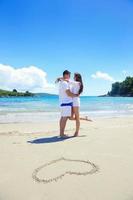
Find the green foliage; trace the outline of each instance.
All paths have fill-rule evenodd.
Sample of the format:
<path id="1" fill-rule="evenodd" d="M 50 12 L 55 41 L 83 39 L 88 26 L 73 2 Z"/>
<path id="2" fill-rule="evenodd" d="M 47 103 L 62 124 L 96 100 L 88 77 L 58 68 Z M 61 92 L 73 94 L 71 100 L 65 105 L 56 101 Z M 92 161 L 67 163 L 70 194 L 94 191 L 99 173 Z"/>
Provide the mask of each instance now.
<path id="1" fill-rule="evenodd" d="M 17 92 L 17 90 L 15 89 L 13 89 L 13 92 Z"/>
<path id="2" fill-rule="evenodd" d="M 108 95 L 111 96 L 126 96 L 133 97 L 133 77 L 126 77 L 126 79 L 122 82 L 116 82 L 112 84 L 112 88 L 110 92 L 108 92 Z"/>
<path id="3" fill-rule="evenodd" d="M 16 97 L 14 96 L 19 97 L 26 97 L 31 96 L 29 97 L 34 96 L 34 94 L 29 92 L 29 91 L 24 92 L 26 93 L 22 92 L 19 92 L 15 89 L 12 90 L 14 91 L 1 90 L 0 88 L 0 97 Z"/>

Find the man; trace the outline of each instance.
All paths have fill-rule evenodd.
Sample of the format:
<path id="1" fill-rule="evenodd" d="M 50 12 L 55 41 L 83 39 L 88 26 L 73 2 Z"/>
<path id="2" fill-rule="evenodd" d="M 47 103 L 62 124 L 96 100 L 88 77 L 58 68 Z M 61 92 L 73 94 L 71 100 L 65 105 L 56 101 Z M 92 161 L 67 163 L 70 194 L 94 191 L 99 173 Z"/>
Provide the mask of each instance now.
<path id="1" fill-rule="evenodd" d="M 66 134 L 65 136 L 64 132 L 66 125 L 66 123 L 68 118 L 71 117 L 72 101 L 73 103 L 72 99 L 73 97 L 77 97 L 78 95 L 73 94 L 70 90 L 70 85 L 69 81 L 71 73 L 67 70 L 66 69 L 63 73 L 63 79 L 64 80 L 60 81 L 59 90 L 59 96 L 61 112 L 60 125 L 60 137 L 66 137 Z"/>

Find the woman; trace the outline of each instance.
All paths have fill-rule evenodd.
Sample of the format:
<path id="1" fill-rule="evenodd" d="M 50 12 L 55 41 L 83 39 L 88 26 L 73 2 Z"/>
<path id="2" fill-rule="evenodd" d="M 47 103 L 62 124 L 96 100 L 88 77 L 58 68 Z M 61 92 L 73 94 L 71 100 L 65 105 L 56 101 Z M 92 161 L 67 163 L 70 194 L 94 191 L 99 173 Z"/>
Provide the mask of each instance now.
<path id="1" fill-rule="evenodd" d="M 77 73 L 75 73 L 74 76 L 74 81 L 65 80 L 67 81 L 71 82 L 70 83 L 71 92 L 74 94 L 79 94 L 79 96 L 78 97 L 74 97 L 73 99 L 72 114 L 70 118 L 68 119 L 73 120 L 77 121 L 76 122 L 76 130 L 74 135 L 75 137 L 78 136 L 80 127 L 80 120 L 93 121 L 87 118 L 89 117 L 84 118 L 80 118 L 79 109 L 80 111 L 80 96 L 83 91 L 83 87 L 84 88 L 81 74 Z M 56 82 L 58 82 L 64 79 L 62 78 L 58 78 Z"/>
<path id="2" fill-rule="evenodd" d="M 75 73 L 74 76 L 74 82 L 71 82 L 72 86 L 71 88 L 72 92 L 72 93 L 76 94 L 80 94 L 79 95 L 78 97 L 74 97 L 73 100 L 72 112 L 72 116 L 71 116 L 70 120 L 76 120 L 76 130 L 74 136 L 78 136 L 80 127 L 80 118 L 79 114 L 80 102 L 80 97 L 79 97 L 83 91 L 83 84 L 82 77 L 79 73 Z"/>

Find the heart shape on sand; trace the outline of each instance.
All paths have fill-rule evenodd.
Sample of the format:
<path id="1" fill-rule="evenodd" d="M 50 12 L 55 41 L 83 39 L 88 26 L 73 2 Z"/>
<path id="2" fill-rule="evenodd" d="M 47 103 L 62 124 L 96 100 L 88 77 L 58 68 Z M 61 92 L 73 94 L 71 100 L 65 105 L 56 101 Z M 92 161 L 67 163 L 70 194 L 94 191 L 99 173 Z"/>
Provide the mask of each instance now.
<path id="1" fill-rule="evenodd" d="M 36 182 L 41 183 L 46 183 L 44 184 L 49 183 L 55 181 L 57 181 L 64 177 L 66 175 L 72 175 L 83 176 L 83 175 L 85 176 L 91 174 L 93 174 L 99 171 L 99 170 L 98 166 L 93 163 L 89 161 L 73 159 L 69 159 L 62 157 L 61 158 L 54 160 L 51 161 L 51 162 L 44 164 L 37 168 L 33 171 L 32 177 Z M 67 170 L 59 175 L 55 177 L 51 178 L 40 178 L 38 175 L 43 169 L 47 167 L 47 168 L 51 166 L 51 165 L 55 165 L 53 166 L 56 167 L 56 164 L 62 161 L 71 162 L 72 164 L 72 162 L 76 164 L 77 166 L 77 163 L 81 163 L 85 165 L 85 164 L 89 166 L 87 167 L 91 167 L 91 169 L 86 171 L 82 171 L 84 172 L 74 170 L 72 171 Z"/>

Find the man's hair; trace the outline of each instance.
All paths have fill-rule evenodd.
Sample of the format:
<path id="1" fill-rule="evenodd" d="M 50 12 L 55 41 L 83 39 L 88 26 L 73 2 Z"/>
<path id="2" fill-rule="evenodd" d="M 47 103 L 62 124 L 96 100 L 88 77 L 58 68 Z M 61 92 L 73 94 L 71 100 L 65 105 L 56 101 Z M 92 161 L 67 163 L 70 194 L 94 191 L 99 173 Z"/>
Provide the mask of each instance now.
<path id="1" fill-rule="evenodd" d="M 66 70 L 63 72 L 63 76 L 66 75 L 70 75 L 72 73 L 70 71 Z"/>

